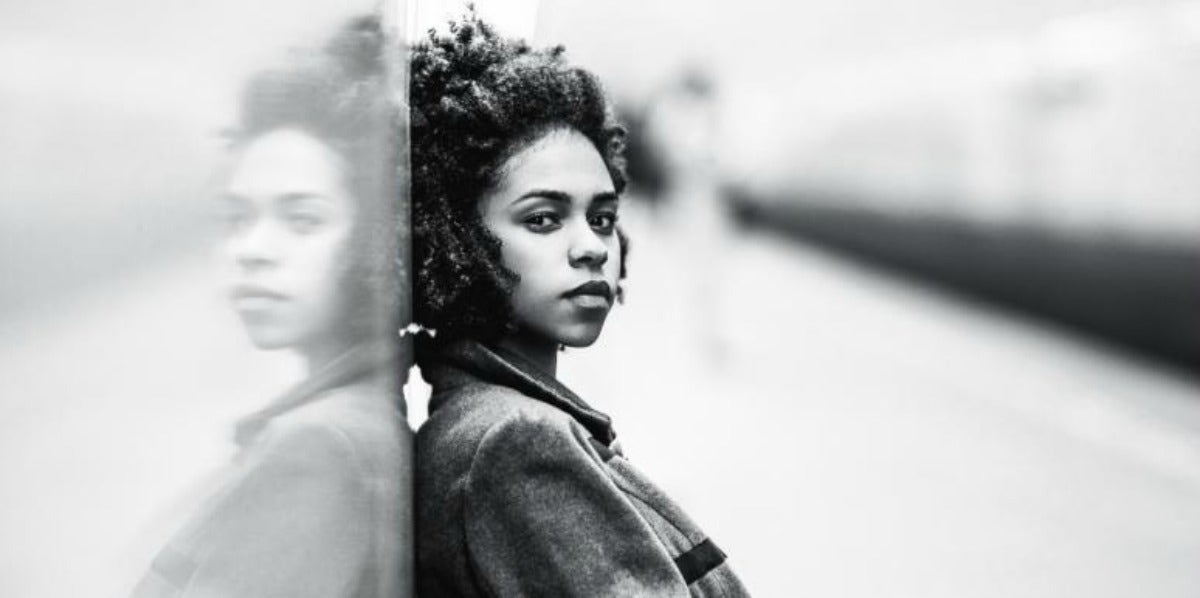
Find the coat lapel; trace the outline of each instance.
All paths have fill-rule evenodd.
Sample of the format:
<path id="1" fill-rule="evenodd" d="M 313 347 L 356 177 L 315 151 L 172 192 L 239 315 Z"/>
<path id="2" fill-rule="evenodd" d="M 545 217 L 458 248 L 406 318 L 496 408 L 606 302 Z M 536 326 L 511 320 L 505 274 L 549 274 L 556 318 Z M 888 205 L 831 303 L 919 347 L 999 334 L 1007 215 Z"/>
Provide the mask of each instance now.
<path id="1" fill-rule="evenodd" d="M 476 380 L 509 387 L 555 407 L 570 415 L 607 447 L 614 441 L 615 436 L 609 416 L 594 409 L 554 378 L 544 373 L 516 354 L 473 341 L 458 341 L 443 348 L 434 362 L 423 367 L 430 382 L 436 386 L 453 386 Z M 435 397 L 430 404 L 431 413 L 441 405 Z"/>

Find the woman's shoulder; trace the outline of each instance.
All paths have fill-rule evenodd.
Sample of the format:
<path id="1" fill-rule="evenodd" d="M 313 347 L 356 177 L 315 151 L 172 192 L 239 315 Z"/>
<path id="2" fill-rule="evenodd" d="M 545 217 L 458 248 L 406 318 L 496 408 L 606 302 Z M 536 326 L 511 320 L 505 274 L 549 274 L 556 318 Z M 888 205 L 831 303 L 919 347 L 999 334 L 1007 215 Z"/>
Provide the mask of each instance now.
<path id="1" fill-rule="evenodd" d="M 474 453 L 486 437 L 511 434 L 529 438 L 552 438 L 583 442 L 586 438 L 586 430 L 567 413 L 554 406 L 506 386 L 480 382 L 464 385 L 435 394 L 436 407 L 417 433 L 419 450 L 434 452 L 458 447 Z"/>
<path id="2" fill-rule="evenodd" d="M 343 395 L 324 397 L 272 418 L 255 442 L 248 450 L 264 458 L 285 459 L 313 466 L 324 464 L 344 470 L 349 464 L 361 468 L 394 453 L 394 457 L 384 461 L 393 461 L 407 454 L 412 434 L 399 410 L 384 397 L 365 398 L 352 393 Z"/>
<path id="3" fill-rule="evenodd" d="M 435 407 L 420 432 L 446 425 L 466 426 L 472 429 L 484 428 L 480 432 L 497 426 L 520 425 L 535 422 L 567 430 L 574 421 L 569 414 L 556 407 L 508 386 L 483 382 L 474 382 L 443 391 L 435 391 Z"/>
<path id="4" fill-rule="evenodd" d="M 324 391 L 323 396 L 295 410 L 295 417 L 316 423 L 334 426 L 353 435 L 395 435 L 398 428 L 403 428 L 403 433 L 411 433 L 404 411 L 405 399 L 400 392 L 369 384 L 360 384 L 341 387 Z"/>

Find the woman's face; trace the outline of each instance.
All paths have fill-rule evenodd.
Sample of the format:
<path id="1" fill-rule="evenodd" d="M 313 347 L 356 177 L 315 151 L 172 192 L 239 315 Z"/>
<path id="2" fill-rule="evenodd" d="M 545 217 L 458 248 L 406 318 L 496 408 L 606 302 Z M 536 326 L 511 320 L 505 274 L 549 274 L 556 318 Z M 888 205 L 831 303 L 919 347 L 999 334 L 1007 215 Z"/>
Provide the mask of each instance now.
<path id="1" fill-rule="evenodd" d="M 344 331 L 339 329 L 340 315 L 346 313 L 346 293 L 341 291 L 346 250 L 354 218 L 354 202 L 343 181 L 344 163 L 338 154 L 317 138 L 301 130 L 285 128 L 267 132 L 251 140 L 239 152 L 221 199 L 226 228 L 222 251 L 229 297 L 253 343 L 263 349 L 291 348 L 312 351 L 336 342 Z"/>
<path id="2" fill-rule="evenodd" d="M 480 209 L 485 226 L 501 241 L 503 264 L 521 277 L 512 295 L 513 310 L 521 332 L 568 346 L 587 346 L 595 341 L 613 304 L 619 275 L 619 242 L 615 227 L 619 201 L 602 157 L 586 137 L 571 129 L 554 129 L 512 156 L 501 168 L 499 183 L 481 199 Z"/>

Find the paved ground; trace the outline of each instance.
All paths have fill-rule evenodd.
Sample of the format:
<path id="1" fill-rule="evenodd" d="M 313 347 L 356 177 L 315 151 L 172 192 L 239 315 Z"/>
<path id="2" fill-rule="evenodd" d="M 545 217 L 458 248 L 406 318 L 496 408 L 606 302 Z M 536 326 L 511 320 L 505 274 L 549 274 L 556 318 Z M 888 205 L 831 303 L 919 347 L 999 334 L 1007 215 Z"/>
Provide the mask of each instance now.
<path id="1" fill-rule="evenodd" d="M 564 354 L 561 376 L 583 396 L 614 416 L 625 452 L 681 502 L 727 552 L 758 596 L 1120 596 L 1195 597 L 1200 591 L 1200 387 L 1135 360 L 1051 330 L 872 272 L 813 249 L 775 239 L 687 233 L 679 223 L 656 222 L 634 208 L 623 217 L 635 239 L 628 299 L 596 348 Z M 0 323 L 0 481 L 4 488 L 0 527 L 0 596 L 119 596 L 210 471 L 229 455 L 226 423 L 260 404 L 297 373 L 286 358 L 252 352 L 211 290 L 202 259 L 150 272 Z M 414 396 L 414 422 L 424 410 Z"/>

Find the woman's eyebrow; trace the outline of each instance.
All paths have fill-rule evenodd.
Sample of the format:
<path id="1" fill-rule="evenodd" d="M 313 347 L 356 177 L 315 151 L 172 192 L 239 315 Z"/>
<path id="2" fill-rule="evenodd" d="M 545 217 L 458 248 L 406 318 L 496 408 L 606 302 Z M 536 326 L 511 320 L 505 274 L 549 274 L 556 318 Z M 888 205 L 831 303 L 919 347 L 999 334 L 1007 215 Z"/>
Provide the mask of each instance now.
<path id="1" fill-rule="evenodd" d="M 297 192 L 291 192 L 282 194 L 276 197 L 275 201 L 281 204 L 290 205 L 294 205 L 304 203 L 310 201 L 316 201 L 329 200 L 324 194 L 316 192 L 299 191 Z"/>
<path id="2" fill-rule="evenodd" d="M 242 204 L 253 203 L 248 197 L 232 192 L 223 192 L 216 195 L 216 200 L 220 202 Z"/>
<path id="3" fill-rule="evenodd" d="M 572 195 L 561 191 L 545 189 L 536 189 L 527 192 L 516 198 L 513 203 L 532 198 L 542 198 L 567 203 L 572 202 Z M 591 203 L 610 202 L 618 202 L 619 196 L 614 192 L 606 191 L 592 195 Z"/>
<path id="4" fill-rule="evenodd" d="M 531 198 L 543 198 L 566 203 L 570 203 L 572 199 L 570 195 L 562 191 L 546 189 L 535 189 L 524 193 L 514 200 L 514 203 Z"/>

